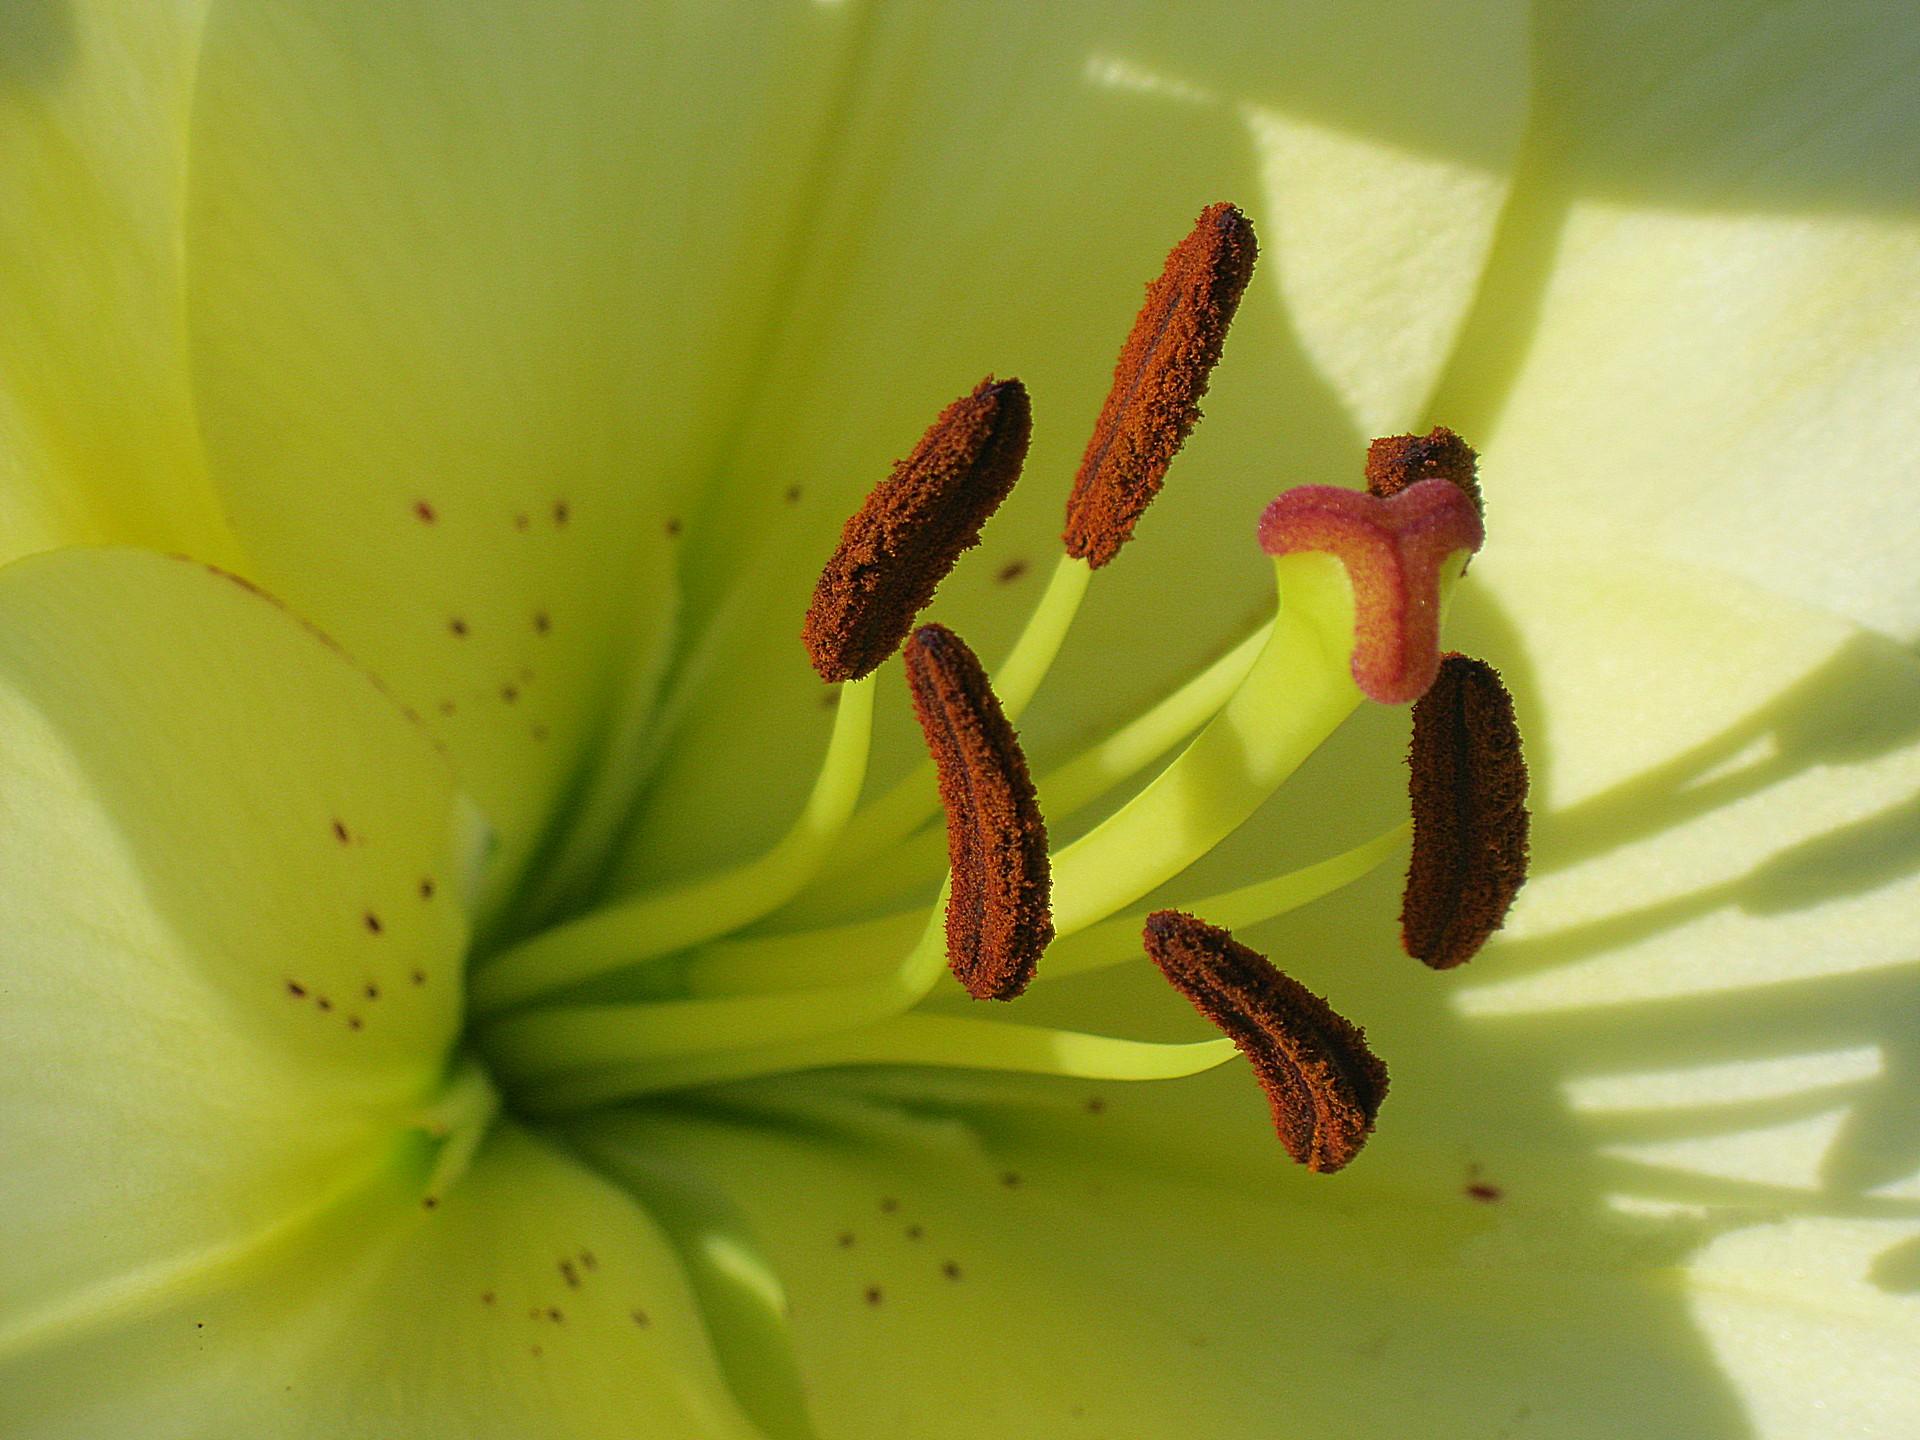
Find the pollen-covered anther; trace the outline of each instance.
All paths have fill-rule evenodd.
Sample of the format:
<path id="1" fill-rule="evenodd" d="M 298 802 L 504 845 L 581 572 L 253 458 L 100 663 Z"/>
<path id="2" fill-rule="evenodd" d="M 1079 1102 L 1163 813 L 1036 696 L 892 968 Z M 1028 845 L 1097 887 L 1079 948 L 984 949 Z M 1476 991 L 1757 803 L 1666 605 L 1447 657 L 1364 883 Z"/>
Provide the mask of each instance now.
<path id="1" fill-rule="evenodd" d="M 1334 1011 L 1326 1002 L 1224 931 L 1180 911 L 1164 910 L 1149 915 L 1143 935 L 1144 948 L 1166 978 L 1246 1056 L 1268 1098 L 1280 1140 L 1291 1157 L 1316 1172 L 1329 1173 L 1345 1167 L 1365 1144 L 1389 1085 L 1386 1067 L 1366 1046 L 1364 1032 Z"/>
<path id="2" fill-rule="evenodd" d="M 1157 494 L 1169 465 L 1200 417 L 1199 404 L 1254 265 L 1258 247 L 1250 221 L 1231 204 L 1208 206 L 1187 237 L 1172 250 L 1160 275 L 1149 284 L 1144 303 L 1118 359 L 1111 388 L 1081 462 L 1068 503 L 1064 541 L 1068 553 L 1099 569 L 1112 560 L 1130 537 L 1137 521 Z"/>
<path id="3" fill-rule="evenodd" d="M 803 638 L 816 671 L 830 683 L 857 679 L 875 670 L 895 652 L 961 553 L 978 542 L 981 528 L 1013 488 L 1025 459 L 1031 432 L 1031 404 L 1020 381 L 988 379 L 943 411 L 907 458 L 900 461 L 845 526 L 838 546 L 821 574 L 805 619 Z"/>
<path id="4" fill-rule="evenodd" d="M 1496 671 L 1481 661 L 1453 653 L 1442 660 L 1436 682 L 1415 705 L 1409 758 L 1413 843 L 1401 914 L 1402 942 L 1406 952 L 1434 969 L 1450 969 L 1470 959 L 1502 923 L 1527 874 L 1529 839 L 1528 776 L 1512 702 Z"/>
<path id="5" fill-rule="evenodd" d="M 1437 426 L 1424 435 L 1405 434 L 1378 438 L 1370 442 L 1365 467 L 1366 490 L 1384 500 L 1426 479 L 1445 479 L 1467 493 L 1478 509 L 1483 509 L 1477 476 L 1477 452 L 1453 430 Z"/>
<path id="6" fill-rule="evenodd" d="M 935 763 L 947 827 L 952 882 L 945 918 L 949 967 L 975 999 L 1012 999 L 1026 988 L 1053 933 L 1047 836 L 1025 757 L 977 658 L 959 637 L 941 625 L 929 624 L 916 630 L 904 653 L 914 708 Z"/>
<path id="7" fill-rule="evenodd" d="M 1271 556 L 1318 550 L 1335 556 L 1346 569 L 1353 592 L 1355 633 L 1351 664 L 1354 681 L 1371 699 L 1393 705 L 1418 699 L 1433 681 L 1439 666 L 1440 581 L 1450 557 L 1479 550 L 1485 531 L 1474 501 L 1450 480 L 1431 478 L 1385 498 L 1335 486 L 1302 486 L 1282 493 L 1267 508 L 1258 525 L 1259 542 Z"/>

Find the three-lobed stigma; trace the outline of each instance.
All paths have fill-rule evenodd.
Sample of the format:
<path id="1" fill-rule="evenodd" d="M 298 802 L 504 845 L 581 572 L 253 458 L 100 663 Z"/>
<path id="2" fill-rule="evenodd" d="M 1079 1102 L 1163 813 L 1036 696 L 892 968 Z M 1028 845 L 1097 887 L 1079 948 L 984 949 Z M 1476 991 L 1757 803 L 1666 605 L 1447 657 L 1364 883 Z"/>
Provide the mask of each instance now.
<path id="1" fill-rule="evenodd" d="M 1430 478 L 1384 497 L 1331 485 L 1300 486 L 1281 493 L 1264 511 L 1257 530 L 1262 547 L 1276 558 L 1309 551 L 1332 555 L 1345 567 L 1351 588 L 1355 628 L 1350 671 L 1361 690 L 1381 704 L 1409 703 L 1424 693 L 1438 672 L 1442 582 L 1457 576 L 1459 563 L 1483 544 L 1485 530 L 1473 498 L 1450 480 Z"/>

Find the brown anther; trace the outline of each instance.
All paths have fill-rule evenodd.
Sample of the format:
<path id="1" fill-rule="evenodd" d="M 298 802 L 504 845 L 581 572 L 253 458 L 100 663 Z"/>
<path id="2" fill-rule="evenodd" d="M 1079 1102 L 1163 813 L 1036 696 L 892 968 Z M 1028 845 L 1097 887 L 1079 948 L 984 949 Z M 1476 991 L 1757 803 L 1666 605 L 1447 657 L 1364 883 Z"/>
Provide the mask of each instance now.
<path id="1" fill-rule="evenodd" d="M 1403 946 L 1409 954 L 1435 969 L 1448 969 L 1468 961 L 1502 923 L 1527 874 L 1529 828 L 1527 772 L 1512 702 L 1495 669 L 1481 661 L 1453 653 L 1443 658 L 1435 683 L 1415 705 L 1409 761 L 1413 843 L 1401 914 Z"/>
<path id="2" fill-rule="evenodd" d="M 1434 427 L 1424 436 L 1408 434 L 1376 438 L 1369 445 L 1365 469 L 1366 489 L 1380 498 L 1387 498 L 1421 481 L 1435 478 L 1448 480 L 1471 497 L 1477 509 L 1484 509 L 1477 478 L 1477 452 L 1455 432 L 1445 427 Z"/>
<path id="3" fill-rule="evenodd" d="M 1020 381 L 988 379 L 945 409 L 906 459 L 900 461 L 844 526 L 840 542 L 819 578 L 805 621 L 803 638 L 815 669 L 829 683 L 857 679 L 875 670 L 894 653 L 961 553 L 978 542 L 981 528 L 1010 492 L 1024 463 L 1031 432 L 1031 404 Z"/>
<path id="4" fill-rule="evenodd" d="M 946 820 L 952 880 L 945 920 L 949 966 L 975 999 L 1012 999 L 1025 989 L 1054 933 L 1050 913 L 1050 869 L 1046 832 L 1025 757 L 976 656 L 947 628 L 931 623 L 916 630 L 905 651 L 906 669 L 915 710 L 935 763 Z"/>
<path id="5" fill-rule="evenodd" d="M 1345 1167 L 1363 1147 L 1388 1087 L 1387 1068 L 1366 1046 L 1364 1032 L 1340 1016 L 1323 999 L 1277 969 L 1265 957 L 1235 941 L 1228 932 L 1176 911 L 1164 910 L 1149 915 L 1143 935 L 1145 950 L 1169 981 L 1246 1056 L 1268 1098 L 1280 1140 L 1291 1157 L 1316 1172 L 1329 1173 Z"/>
<path id="6" fill-rule="evenodd" d="M 1136 522 L 1157 494 L 1169 465 L 1200 417 L 1199 403 L 1256 260 L 1257 245 L 1250 221 L 1235 207 L 1222 203 L 1206 208 L 1187 237 L 1172 250 L 1160 275 L 1147 288 L 1146 299 L 1118 359 L 1111 388 L 1081 462 L 1068 504 L 1064 539 L 1067 552 L 1098 568 L 1111 561 L 1130 537 Z"/>

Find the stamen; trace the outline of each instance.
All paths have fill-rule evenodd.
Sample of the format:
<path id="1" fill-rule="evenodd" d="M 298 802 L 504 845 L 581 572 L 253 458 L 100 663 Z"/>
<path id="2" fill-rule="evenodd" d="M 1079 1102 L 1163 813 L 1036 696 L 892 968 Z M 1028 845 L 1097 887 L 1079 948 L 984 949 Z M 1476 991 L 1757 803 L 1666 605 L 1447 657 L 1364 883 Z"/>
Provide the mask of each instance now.
<path id="1" fill-rule="evenodd" d="M 658 1058 L 550 1077 L 516 1092 L 516 1104 L 530 1113 L 564 1112 L 651 1094 L 821 1068 L 859 1065 L 883 1065 L 1021 1073 L 1101 1081 L 1146 1082 L 1183 1078 L 1210 1070 L 1233 1059 L 1233 1047 L 1225 1040 L 1164 1044 L 961 1017 L 904 1014 L 840 1034 L 775 1046 Z"/>
<path id="2" fill-rule="evenodd" d="M 1068 504 L 1064 539 L 1068 554 L 1099 568 L 1111 561 L 1130 537 L 1133 527 L 1158 492 L 1169 465 L 1200 416 L 1199 404 L 1253 267 L 1258 249 L 1250 222 L 1237 208 L 1223 203 L 1207 207 L 1188 236 L 1170 254 L 1160 275 L 1148 286 L 1145 302 L 1117 361 L 1113 383 L 1082 460 Z"/>
<path id="3" fill-rule="evenodd" d="M 976 657 L 958 636 L 940 625 L 925 625 L 915 632 L 904 654 L 916 714 L 935 762 L 947 825 L 952 880 L 946 927 L 948 965 L 975 999 L 1011 999 L 1025 989 L 1054 931 L 1050 915 L 1050 876 L 1046 832 L 1025 758 Z"/>
<path id="4" fill-rule="evenodd" d="M 971 393 L 947 407 L 914 448 L 846 523 L 838 546 L 819 578 L 802 634 L 815 669 L 830 683 L 853 679 L 869 674 L 893 654 L 962 552 L 978 543 L 982 526 L 1011 491 L 1024 461 L 1032 429 L 1028 395 L 1018 380 L 996 381 L 990 376 Z"/>
<path id="5" fill-rule="evenodd" d="M 1219 711 L 1242 683 L 1268 640 L 1269 622 L 1171 694 L 1035 783 L 1047 796 L 1047 812 L 1058 822 L 1094 801 L 1187 738 Z M 916 831 L 920 810 L 897 804 L 892 793 L 854 819 L 821 879 L 830 882 L 788 908 L 779 917 L 799 928 L 834 924 L 843 915 L 867 912 L 937 878 L 945 864 L 944 835 L 938 830 Z M 1004 668 L 993 675 L 993 685 L 1010 719 L 1018 719 L 1016 707 L 1006 693 Z M 1124 938 L 1128 953 L 1136 952 L 1137 923 Z M 889 857 L 885 866 L 873 865 L 873 857 L 884 852 Z M 1090 573 L 1081 562 L 1067 560 L 1082 576 Z M 907 805 L 921 804 L 920 795 L 911 795 Z"/>
<path id="6" fill-rule="evenodd" d="M 1386 499 L 1426 479 L 1442 479 L 1450 482 L 1473 498 L 1477 510 L 1484 510 L 1477 478 L 1477 452 L 1455 432 L 1445 427 L 1435 427 L 1423 436 L 1409 434 L 1377 438 L 1370 443 L 1365 467 L 1366 489 L 1377 497 Z"/>
<path id="7" fill-rule="evenodd" d="M 1406 952 L 1434 969 L 1449 969 L 1470 959 L 1502 923 L 1528 872 L 1528 777 L 1512 702 L 1496 671 L 1483 662 L 1453 653 L 1444 659 L 1433 687 L 1414 705 L 1412 741 L 1409 756 L 1413 846 L 1400 917 Z"/>
<path id="8" fill-rule="evenodd" d="M 1364 1032 L 1333 1011 L 1323 1000 L 1223 931 L 1180 912 L 1163 910 L 1148 917 L 1143 935 L 1146 951 L 1165 976 L 1245 1054 L 1269 1099 L 1278 1134 L 1290 1157 L 1319 1173 L 1338 1171 L 1354 1158 L 1370 1133 L 1389 1083 L 1385 1067 L 1365 1045 Z"/>
<path id="9" fill-rule="evenodd" d="M 1410 826 L 1405 821 L 1336 856 L 1247 885 L 1189 902 L 1190 908 L 1212 916 L 1230 930 L 1259 923 L 1307 905 L 1365 876 L 1404 849 Z M 1045 979 L 1051 981 L 1138 959 L 1138 940 L 1145 913 L 1116 916 L 1056 942 L 1049 953 Z"/>
<path id="10" fill-rule="evenodd" d="M 1415 700 L 1432 683 L 1439 665 L 1438 640 L 1442 570 L 1451 556 L 1479 549 L 1485 530 L 1471 498 L 1449 480 L 1423 480 L 1388 498 L 1332 486 L 1305 486 L 1285 491 L 1268 506 L 1259 523 L 1259 540 L 1268 553 L 1277 557 L 1305 551 L 1329 552 L 1345 566 L 1353 596 L 1355 636 L 1351 664 L 1355 682 L 1374 700 L 1391 705 Z"/>

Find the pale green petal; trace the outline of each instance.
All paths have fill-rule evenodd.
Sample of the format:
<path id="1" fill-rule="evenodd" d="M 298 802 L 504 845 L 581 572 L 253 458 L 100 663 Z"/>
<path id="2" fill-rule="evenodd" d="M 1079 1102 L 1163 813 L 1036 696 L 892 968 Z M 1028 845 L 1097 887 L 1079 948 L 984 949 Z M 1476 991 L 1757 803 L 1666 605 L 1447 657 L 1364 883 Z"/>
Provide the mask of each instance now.
<path id="1" fill-rule="evenodd" d="M 220 558 L 229 547 L 199 459 L 186 374 L 180 237 L 188 108 L 205 0 L 175 0 L 132 7 L 88 0 L 25 0 L 0 8 L 0 261 L 0 525 L 0 560 L 77 540 L 140 542 Z"/>
<path id="2" fill-rule="evenodd" d="M 660 1233 L 624 1193 L 545 1144 L 508 1125 L 488 1141 L 465 1180 L 430 1214 L 409 1193 L 418 1178 L 403 1161 L 235 1282 L 192 1295 L 121 1326 L 81 1333 L 1 1373 L 0 1418 L 19 1440 L 335 1440 L 358 1435 L 427 1440 L 603 1440 L 618 1436 L 710 1440 L 751 1435 L 720 1384 L 677 1259 Z"/>
<path id="3" fill-rule="evenodd" d="M 1054 565 L 1065 495 L 1144 285 L 1205 203 L 1229 198 L 1247 209 L 1262 232 L 1264 254 L 1206 403 L 1207 415 L 1125 557 L 1103 572 L 1060 665 L 1022 724 L 1042 756 L 1156 697 L 1271 602 L 1253 527 L 1262 504 L 1292 482 L 1357 480 L 1367 435 L 1417 419 L 1474 293 L 1525 117 L 1528 25 L 1521 6 L 1329 3 L 1248 9 L 1239 3 L 880 6 L 779 345 L 721 482 L 690 610 L 696 627 L 718 611 L 723 586 L 741 583 L 704 644 L 723 658 L 717 681 L 690 708 L 636 838 L 635 873 L 705 868 L 737 852 L 743 837 L 773 836 L 800 802 L 826 716 L 794 633 L 813 581 L 847 512 L 944 405 L 990 370 L 1020 376 L 1034 393 L 1035 435 L 1026 480 L 944 591 L 938 612 L 990 660 L 999 656 Z M 919 747 L 900 703 L 882 696 L 881 780 Z"/>
<path id="4" fill-rule="evenodd" d="M 1040 1439 L 1069 1434 L 1186 1437 L 1416 1435 L 1458 1440 L 1525 1417 L 1538 1435 L 1616 1437 L 1629 1414 L 1639 1434 L 1709 1440 L 1739 1435 L 1737 1401 L 1713 1370 L 1678 1298 L 1651 1273 L 1676 1247 L 1634 1254 L 1625 1237 L 1602 1249 L 1594 1222 L 1571 1223 L 1550 1207 L 1513 1220 L 1461 1195 L 1453 1167 L 1424 1187 L 1347 1175 L 1333 1184 L 1291 1168 L 1279 1153 L 1250 1080 L 1235 1068 L 1232 1086 L 1208 1087 L 1218 1110 L 1240 1101 L 1240 1125 L 1136 1114 L 1129 1095 L 1006 1086 L 954 1100 L 909 1080 L 878 1104 L 789 1081 L 790 1104 L 598 1121 L 587 1144 L 597 1152 L 672 1153 L 723 1179 L 787 1294 L 793 1350 L 822 1435 Z M 1229 1146 L 1246 1160 L 1229 1176 L 1215 1157 Z"/>
<path id="5" fill-rule="evenodd" d="M 1920 367 L 1920 208 L 1915 201 L 1914 135 L 1920 122 L 1920 27 L 1910 6 L 1747 5 L 1608 6 L 1570 2 L 1542 7 L 1539 114 L 1478 316 L 1435 412 L 1482 444 L 1493 541 L 1595 530 L 1693 564 L 1719 568 L 1908 640 L 1920 634 L 1920 508 L 1910 498 Z"/>
<path id="6" fill-rule="evenodd" d="M 0 1227 L 0 1353 L 31 1352 L 40 1339 L 153 1304 L 199 1273 L 236 1263 L 365 1175 L 437 1093 L 460 1007 L 466 923 L 460 883 L 471 859 L 450 772 L 423 735 L 371 683 L 273 601 L 198 564 L 135 551 L 64 551 L 23 559 L 0 575 L 0 858 L 7 922 L 0 930 Z"/>
<path id="7" fill-rule="evenodd" d="M 451 1 L 398 7 L 232 3 L 210 21 L 194 116 L 188 248 L 195 383 L 210 466 L 258 578 L 330 629 L 442 735 L 501 835 L 498 878 L 512 877 L 645 653 L 662 642 L 675 580 L 670 536 L 722 453 L 788 269 L 794 224 L 847 67 L 848 18 L 811 5 L 610 6 L 586 0 L 474 5 Z"/>

